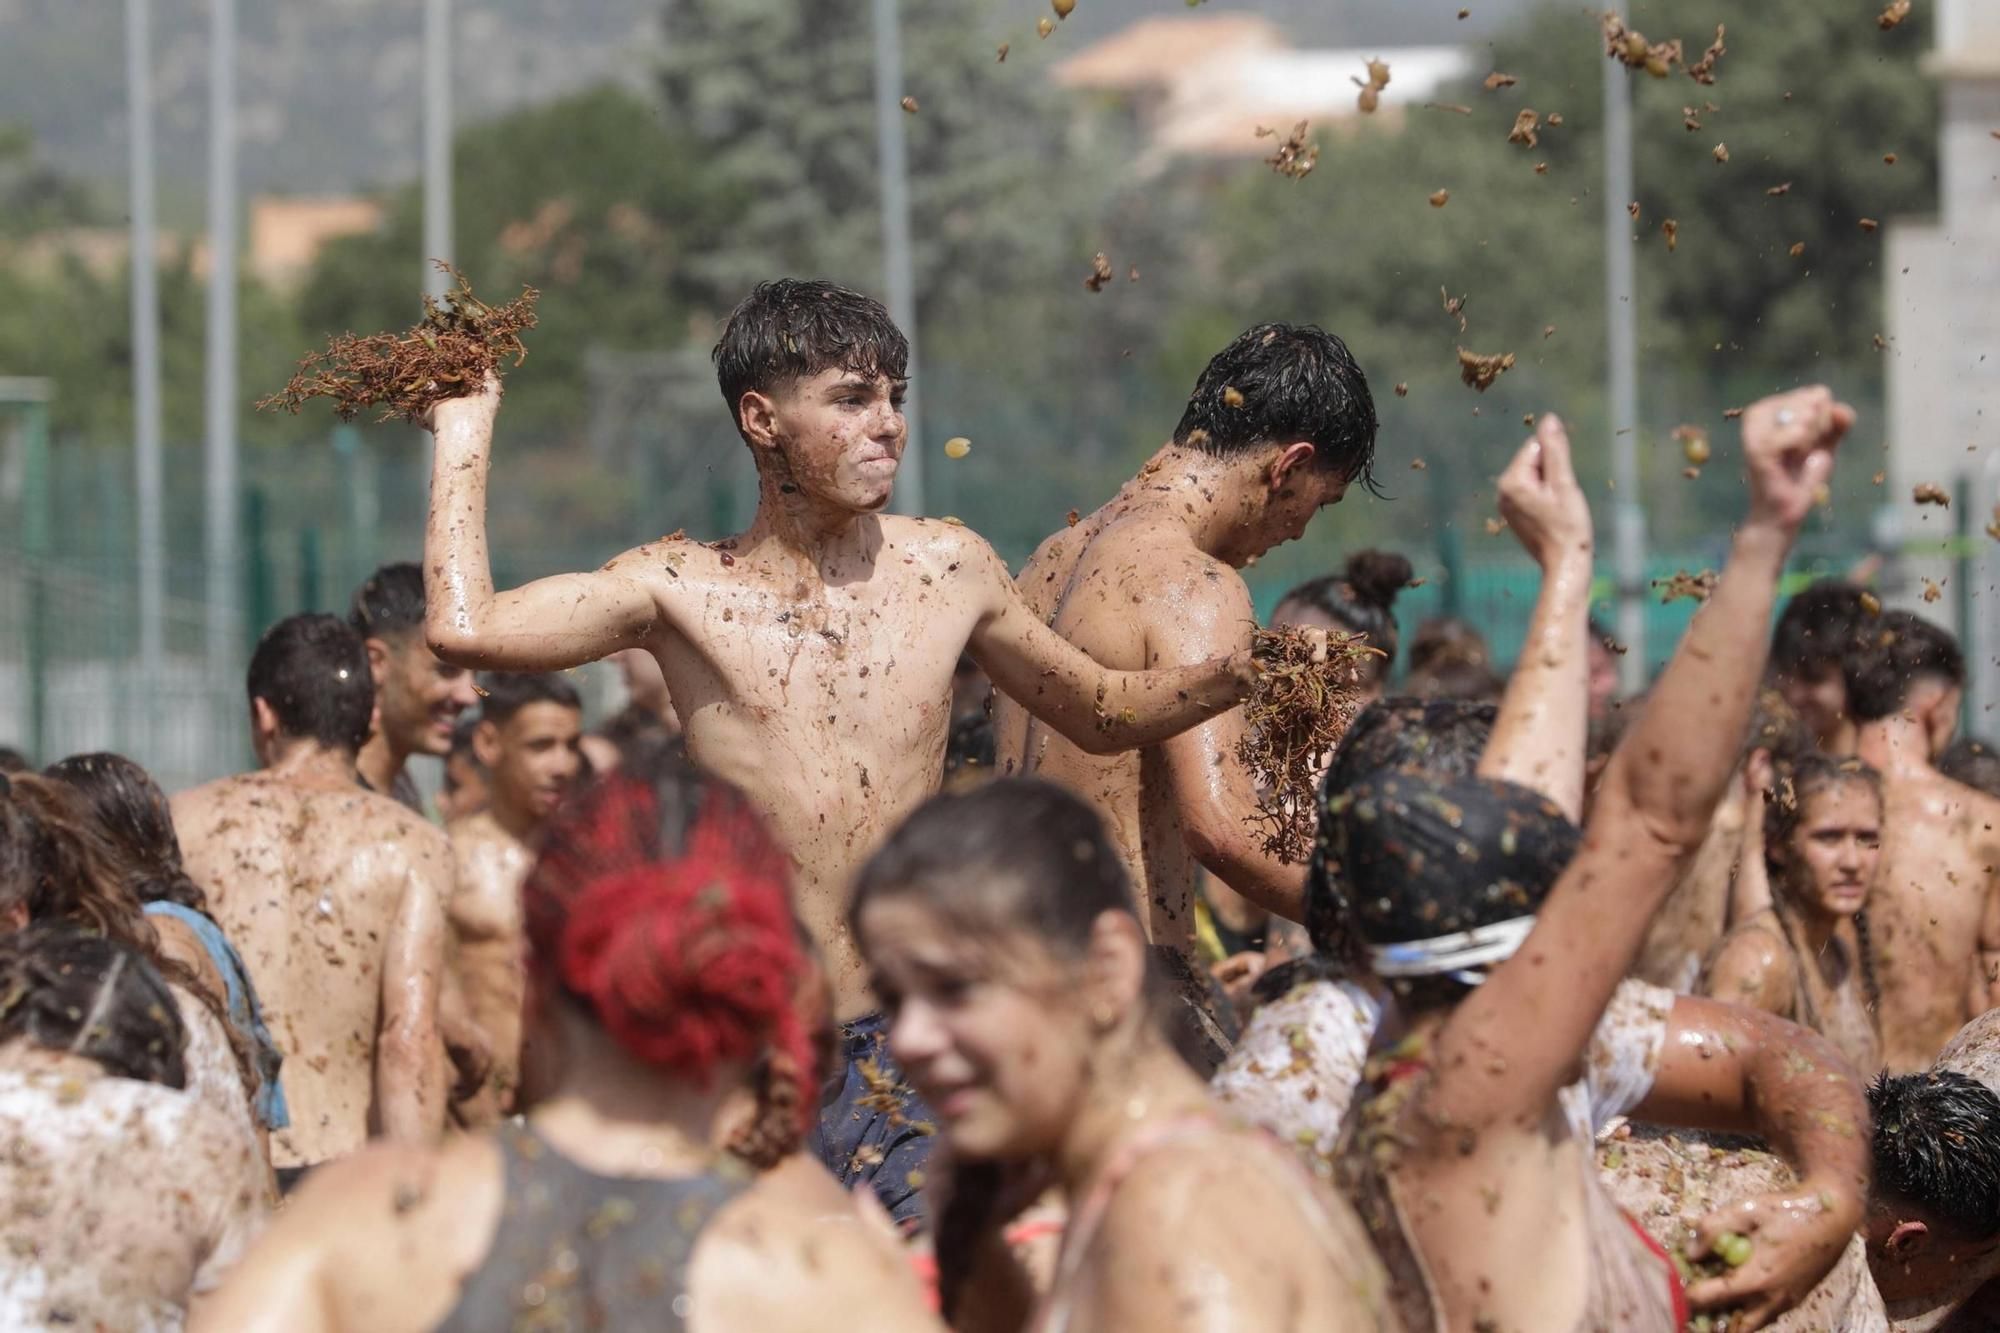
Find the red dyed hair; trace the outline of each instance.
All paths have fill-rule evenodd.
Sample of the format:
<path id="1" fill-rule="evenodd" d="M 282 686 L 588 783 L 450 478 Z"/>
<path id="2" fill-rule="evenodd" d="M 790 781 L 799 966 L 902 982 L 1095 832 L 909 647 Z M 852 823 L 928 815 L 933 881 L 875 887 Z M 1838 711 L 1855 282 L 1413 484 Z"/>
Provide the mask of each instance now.
<path id="1" fill-rule="evenodd" d="M 592 786 L 549 823 L 539 860 L 523 886 L 527 932 L 537 966 L 583 1003 L 620 1046 L 641 1062 L 709 1084 L 718 1064 L 769 1058 L 811 1075 L 813 1053 L 793 997 L 805 964 L 790 903 L 788 859 L 740 792 L 679 759 L 664 757 L 646 773 L 615 772 Z"/>

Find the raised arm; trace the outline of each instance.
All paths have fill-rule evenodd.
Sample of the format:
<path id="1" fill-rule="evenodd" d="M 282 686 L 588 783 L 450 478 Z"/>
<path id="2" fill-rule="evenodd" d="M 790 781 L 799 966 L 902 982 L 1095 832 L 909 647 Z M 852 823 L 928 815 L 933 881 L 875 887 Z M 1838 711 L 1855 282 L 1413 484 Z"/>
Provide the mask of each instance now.
<path id="1" fill-rule="evenodd" d="M 1768 750 L 1754 750 L 1744 767 L 1743 825 L 1734 876 L 1730 886 L 1726 926 L 1733 926 L 1771 907 L 1773 902 L 1765 854 L 1764 835 L 1765 802 L 1773 780 L 1772 760 Z"/>
<path id="2" fill-rule="evenodd" d="M 392 1141 L 429 1144 L 441 1135 L 446 1111 L 445 1059 L 439 1019 L 439 1004 L 445 964 L 447 930 L 443 906 L 451 888 L 449 852 L 442 848 L 417 850 L 384 949 L 381 1002 L 375 1073 L 375 1104 L 381 1134 Z"/>
<path id="3" fill-rule="evenodd" d="M 1511 676 L 1477 772 L 1483 777 L 1502 779 L 1544 794 L 1574 820 L 1582 819 L 1588 722 L 1588 601 L 1592 573 L 1593 533 L 1588 503 L 1575 477 L 1566 430 L 1558 417 L 1548 413 L 1499 479 L 1499 506 L 1512 531 L 1542 571 L 1542 582 L 1520 657 Z"/>
<path id="4" fill-rule="evenodd" d="M 1160 742 L 1236 706 L 1247 696 L 1256 674 L 1248 649 L 1197 664 L 1150 671 L 1115 671 L 1104 667 L 1042 623 L 1020 597 L 1004 564 L 988 544 L 967 532 L 961 565 L 976 579 L 983 606 L 967 648 L 998 688 L 1087 754 L 1112 754 Z"/>
<path id="5" fill-rule="evenodd" d="M 1770 1015 L 1732 1004 L 1683 996 L 1676 1000 L 1653 1089 L 1633 1112 L 1634 1118 L 1669 1125 L 1758 1134 L 1793 1164 L 1800 1181 L 1795 1189 L 1743 1199 L 1703 1218 L 1696 1226 L 1697 1243 L 1706 1250 L 1724 1231 L 1747 1235 L 1753 1243 L 1748 1261 L 1722 1275 L 1693 1285 L 1688 1295 L 1696 1308 L 1742 1307 L 1746 1328 L 1756 1328 L 1802 1299 L 1831 1270 L 1863 1216 L 1871 1173 L 1869 1108 L 1861 1079 L 1821 1035 Z"/>
<path id="6" fill-rule="evenodd" d="M 490 376 L 481 393 L 440 403 L 433 411 L 434 459 L 423 563 L 426 604 L 426 636 L 433 651 L 450 663 L 475 668 L 538 671 L 573 667 L 640 643 L 656 624 L 657 610 L 651 591 L 636 575 L 612 566 L 596 572 L 553 576 L 498 594 L 493 588 L 486 532 L 487 477 L 494 422 L 500 398 L 499 383 Z"/>
<path id="7" fill-rule="evenodd" d="M 1651 694 L 1648 705 L 1607 768 L 1582 847 L 1543 903 L 1527 940 L 1457 1007 L 1440 1034 L 1429 1101 L 1446 1122 L 1475 1126 L 1536 1126 L 1566 1082 L 1618 983 L 1637 956 L 1651 918 L 1697 849 L 1736 761 L 1763 668 L 1776 584 L 1793 539 L 1830 473 L 1834 449 L 1854 417 L 1824 387 L 1764 399 L 1746 413 L 1742 435 L 1751 496 L 1750 515 L 1736 533 L 1722 578 Z"/>

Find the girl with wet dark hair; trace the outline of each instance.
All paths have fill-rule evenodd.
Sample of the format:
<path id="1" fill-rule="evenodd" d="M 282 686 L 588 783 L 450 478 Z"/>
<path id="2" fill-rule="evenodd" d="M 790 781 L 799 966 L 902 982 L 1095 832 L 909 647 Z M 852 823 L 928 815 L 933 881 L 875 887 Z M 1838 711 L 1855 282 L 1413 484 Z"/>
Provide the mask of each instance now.
<path id="1" fill-rule="evenodd" d="M 80 793 L 67 783 L 35 775 L 18 775 L 0 783 L 0 935 L 33 923 L 65 922 L 124 945 L 147 959 L 167 981 L 188 1034 L 186 1058 L 188 1090 L 240 1122 L 246 1136 L 257 1131 L 250 1098 L 259 1083 L 249 1049 L 236 1038 L 218 994 L 177 951 L 169 948 L 140 903 L 134 886 L 143 880 L 104 833 Z M 194 957 L 205 963 L 206 954 L 193 944 Z"/>
<path id="2" fill-rule="evenodd" d="M 1754 1329 L 1795 1303 L 1831 1269 L 1860 1219 L 1866 1192 L 1866 1104 L 1858 1081 L 1826 1040 L 1768 1015 L 1620 982 L 1637 955 L 1648 921 L 1694 853 L 1734 767 L 1763 663 L 1765 632 L 1782 566 L 1853 414 L 1821 387 L 1765 399 L 1745 412 L 1742 435 L 1752 503 L 1721 580 L 1603 777 L 1587 831 L 1579 834 L 1567 809 L 1513 782 L 1481 777 L 1447 784 L 1389 770 L 1331 798 L 1315 858 L 1348 892 L 1354 927 L 1394 998 L 1349 1123 L 1339 1169 L 1389 1269 L 1406 1326 L 1679 1333 L 1692 1308 L 1743 1308 L 1731 1323 Z M 1797 1190 L 1738 1202 L 1701 1219 L 1688 1257 L 1727 1252 L 1741 1263 L 1684 1291 L 1670 1256 L 1613 1205 L 1594 1171 L 1593 1134 L 1622 1112 L 1663 1123 L 1761 1131 L 1799 1170 Z M 1534 1236 L 1534 1262 L 1523 1262 L 1522 1237 Z"/>
<path id="3" fill-rule="evenodd" d="M 521 1091 L 527 1118 L 435 1148 L 382 1143 L 315 1171 L 197 1328 L 364 1331 L 617 1328 L 804 1331 L 843 1321 L 893 1331 L 938 1329 L 885 1218 L 872 1226 L 856 1201 L 797 1151 L 814 1107 L 814 1029 L 824 1025 L 825 986 L 803 947 L 789 900 L 789 860 L 739 791 L 666 754 L 607 774 L 549 820 L 540 857 L 522 889 L 530 961 Z M 783 1163 L 758 1175 L 730 1149 Z"/>
<path id="4" fill-rule="evenodd" d="M 164 946 L 225 995 L 228 1017 L 239 1045 L 251 1053 L 257 1085 L 252 1102 L 260 1125 L 267 1130 L 286 1128 L 291 1123 L 279 1074 L 283 1058 L 273 1042 L 253 983 L 242 958 L 209 913 L 205 892 L 187 875 L 166 795 L 139 764 L 114 753 L 76 755 L 49 766 L 44 774 L 76 790 L 95 817 L 97 829 L 115 847 L 132 873 L 134 891 L 161 934 Z"/>
<path id="5" fill-rule="evenodd" d="M 851 919 L 889 1022 L 889 1051 L 935 1114 L 954 1167 L 936 1233 L 945 1315 L 983 1328 L 1022 1327 L 1034 1304 L 1039 1333 L 1103 1329 L 1318 1328 L 1348 1330 L 1392 1328 L 1381 1272 L 1346 1206 L 1304 1172 L 1283 1146 L 1222 1114 L 1161 1028 L 1160 986 L 1122 861 L 1095 811 L 1061 787 L 1034 779 L 1003 779 L 971 792 L 938 797 L 916 811 L 865 866 L 856 887 Z M 1059 1194 L 1068 1217 L 1051 1289 L 1037 1302 L 1031 1281 L 1007 1248 L 1006 1223 L 1049 1188 Z"/>
<path id="6" fill-rule="evenodd" d="M 1838 1046 L 1857 1071 L 1870 1076 L 1878 1070 L 1882 1051 L 1873 1013 L 1879 1003 L 1865 910 L 1880 862 L 1882 801 L 1879 775 L 1863 762 L 1807 751 L 1776 767 L 1774 790 L 1765 796 L 1756 837 L 1745 837 L 1743 877 L 1768 879 L 1768 889 L 1746 886 L 1754 896 L 1769 898 L 1769 904 L 1737 925 L 1721 940 L 1702 980 L 1702 993 L 1727 1001 L 1750 1005 L 1813 1028 Z"/>
<path id="7" fill-rule="evenodd" d="M 1367 658 L 1360 668 L 1364 699 L 1379 698 L 1392 669 L 1398 646 L 1398 625 L 1392 610 L 1397 596 L 1411 581 L 1414 569 L 1405 556 L 1392 552 L 1369 549 L 1350 554 L 1341 575 L 1326 575 L 1298 585 L 1285 593 L 1273 610 L 1272 627 L 1305 627 L 1361 635 L 1380 655 Z"/>
<path id="8" fill-rule="evenodd" d="M 0 1219 L 0 1324 L 10 1329 L 97 1328 L 178 1330 L 190 1299 L 214 1288 L 266 1216 L 265 1170 L 253 1139 L 214 1105 L 183 1093 L 185 1033 L 174 994 L 144 956 L 110 938 L 61 922 L 36 924 L 0 939 L 0 1143 L 0 1195 L 9 1202 Z"/>

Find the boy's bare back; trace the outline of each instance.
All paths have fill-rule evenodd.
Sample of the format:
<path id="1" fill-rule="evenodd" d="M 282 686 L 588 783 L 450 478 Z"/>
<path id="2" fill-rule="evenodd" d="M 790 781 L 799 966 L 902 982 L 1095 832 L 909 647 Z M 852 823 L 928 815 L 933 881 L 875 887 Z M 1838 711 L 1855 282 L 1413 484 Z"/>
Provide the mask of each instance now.
<path id="1" fill-rule="evenodd" d="M 442 909 L 452 878 L 448 843 L 441 832 L 394 801 L 359 788 L 308 785 L 260 772 L 227 778 L 181 794 L 171 803 L 190 874 L 207 892 L 212 912 L 246 960 L 284 1060 L 283 1075 L 293 1124 L 272 1134 L 272 1158 L 278 1166 L 313 1165 L 360 1148 L 376 1120 L 377 1045 L 384 1022 L 384 979 L 428 967 L 433 1000 L 442 947 Z"/>
<path id="2" fill-rule="evenodd" d="M 1102 509 L 1043 542 L 1017 580 L 1024 601 L 1058 634 L 1107 666 L 1135 670 L 1180 664 L 1172 638 L 1194 633 L 1224 652 L 1248 647 L 1254 624 L 1250 594 L 1236 571 L 1198 549 L 1184 528 L 1142 501 L 1134 503 L 1133 492 L 1146 483 L 1143 474 Z M 1193 897 L 1203 869 L 1189 845 L 1181 805 L 1175 800 L 1162 747 L 1103 756 L 1086 754 L 1003 696 L 996 696 L 994 712 L 1000 771 L 1041 775 L 1085 796 L 1103 814 L 1127 864 L 1153 942 L 1193 956 Z"/>
<path id="3" fill-rule="evenodd" d="M 1931 771 L 1884 772 L 1881 871 L 1868 907 L 1881 999 L 1880 1020 L 1884 1062 L 1896 1074 L 1926 1069 L 1962 1025 L 1992 1005 L 1991 951 L 2000 945 L 2000 802 Z"/>

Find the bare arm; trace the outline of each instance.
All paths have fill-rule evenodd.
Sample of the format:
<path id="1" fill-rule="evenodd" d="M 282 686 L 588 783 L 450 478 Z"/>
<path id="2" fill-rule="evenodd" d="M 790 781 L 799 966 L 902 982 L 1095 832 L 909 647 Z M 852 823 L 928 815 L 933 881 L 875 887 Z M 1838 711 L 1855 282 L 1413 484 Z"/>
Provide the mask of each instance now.
<path id="1" fill-rule="evenodd" d="M 1992 1009 L 2000 1008 L 2000 877 L 1996 877 L 1990 885 L 1981 924 L 1977 968 L 1973 981 L 1969 1017 L 1976 1017 Z"/>
<path id="2" fill-rule="evenodd" d="M 1725 938 L 1700 981 L 1701 994 L 1729 1004 L 1748 1006 L 1769 1014 L 1782 1014 L 1788 1009 L 1796 979 L 1788 957 L 1779 942 L 1767 930 L 1751 929 L 1735 931 Z"/>
<path id="3" fill-rule="evenodd" d="M 1157 743 L 1236 706 L 1247 695 L 1256 673 L 1248 649 L 1194 665 L 1149 671 L 1117 671 L 1106 669 L 1044 624 L 1022 600 L 1004 564 L 985 542 L 967 533 L 962 561 L 976 574 L 984 605 L 967 647 L 998 688 L 1086 753 L 1108 755 Z"/>
<path id="4" fill-rule="evenodd" d="M 1725 926 L 1733 926 L 1772 906 L 1773 902 L 1764 845 L 1764 824 L 1766 791 L 1771 781 L 1771 762 L 1768 752 L 1760 750 L 1753 753 L 1744 770 L 1744 821 L 1734 875 L 1731 882 Z"/>
<path id="5" fill-rule="evenodd" d="M 1567 435 L 1560 419 L 1544 414 L 1533 437 L 1524 445 L 1499 481 L 1500 510 L 1517 538 L 1542 569 L 1542 582 L 1524 645 L 1509 682 L 1477 772 L 1483 777 L 1502 779 L 1544 794 L 1575 821 L 1582 817 L 1588 720 L 1587 625 L 1593 542 L 1589 505 L 1574 475 Z"/>
<path id="6" fill-rule="evenodd" d="M 1529 939 L 1459 1005 L 1438 1035 L 1434 1077 L 1425 1098 L 1443 1123 L 1533 1132 L 1574 1069 L 1616 986 L 1635 960 L 1652 916 L 1702 842 L 1712 811 L 1733 769 L 1766 657 L 1767 631 L 1779 575 L 1798 529 L 1831 469 L 1832 452 L 1853 416 L 1822 387 L 1763 400 L 1746 413 L 1743 435 L 1752 495 L 1751 516 L 1737 532 L 1722 579 L 1652 692 L 1649 703 L 1606 771 L 1583 845 L 1543 903 Z"/>
<path id="7" fill-rule="evenodd" d="M 491 439 L 501 391 L 491 376 L 482 394 L 441 402 L 432 413 L 435 445 L 423 564 L 426 601 L 426 636 L 432 649 L 444 660 L 468 667 L 515 670 L 551 670 L 579 665 L 641 643 L 657 622 L 653 594 L 639 578 L 612 565 L 596 572 L 554 576 L 497 594 L 492 583 L 486 531 L 486 492 Z"/>
<path id="8" fill-rule="evenodd" d="M 435 1141 L 443 1129 L 446 1097 L 439 1013 L 447 934 L 443 904 L 450 891 L 449 855 L 441 848 L 434 852 L 418 853 L 384 947 L 380 1028 L 377 1039 L 374 1097 L 381 1134 L 394 1141 L 423 1145 Z"/>
<path id="9" fill-rule="evenodd" d="M 1667 1042 L 1652 1092 L 1633 1112 L 1635 1118 L 1671 1125 L 1758 1134 L 1794 1165 L 1801 1181 L 1796 1189 L 1746 1199 L 1710 1214 L 1696 1226 L 1697 1243 L 1709 1245 L 1726 1230 L 1749 1236 L 1754 1244 L 1750 1260 L 1724 1275 L 1695 1284 L 1688 1295 L 1696 1308 L 1743 1307 L 1747 1318 L 1731 1325 L 1756 1328 L 1802 1299 L 1831 1269 L 1862 1219 L 1872 1167 L 1869 1110 L 1861 1081 L 1831 1044 L 1816 1033 L 1759 1011 L 1714 1001 L 1680 996 L 1669 1021 Z"/>
<path id="10" fill-rule="evenodd" d="M 1264 853 L 1254 823 L 1258 793 L 1236 753 L 1247 728 L 1241 711 L 1232 711 L 1165 741 L 1158 747 L 1189 852 L 1222 882 L 1260 907 L 1293 921 L 1303 920 L 1305 870 Z M 1159 603 L 1171 614 L 1154 617 L 1145 627 L 1148 666 L 1177 668 L 1246 650 L 1255 618 L 1249 591 L 1234 573 L 1211 570 L 1204 558 Z"/>

